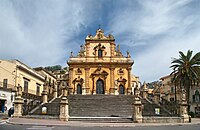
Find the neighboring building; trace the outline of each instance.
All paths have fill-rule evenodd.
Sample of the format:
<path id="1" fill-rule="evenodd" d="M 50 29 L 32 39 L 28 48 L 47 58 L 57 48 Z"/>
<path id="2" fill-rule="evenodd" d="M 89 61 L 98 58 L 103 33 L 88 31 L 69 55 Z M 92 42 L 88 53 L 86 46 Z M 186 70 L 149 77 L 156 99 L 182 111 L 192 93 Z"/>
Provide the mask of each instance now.
<path id="1" fill-rule="evenodd" d="M 140 87 L 139 88 L 141 87 L 141 83 L 138 76 L 133 75 L 131 76 L 131 80 L 132 84 L 131 82 L 132 86 L 132 93 L 134 96 L 135 92 L 136 91 L 134 91 L 136 87 Z"/>
<path id="2" fill-rule="evenodd" d="M 68 86 L 69 79 L 68 68 L 69 67 L 62 68 L 62 66 L 58 65 L 54 65 L 56 66 L 50 66 L 42 68 L 48 73 L 49 72 L 52 76 L 53 74 L 53 79 L 51 79 L 55 81 L 56 78 L 56 82 L 58 95 L 59 96 L 61 95 L 63 86 Z"/>
<path id="3" fill-rule="evenodd" d="M 175 101 L 175 90 L 176 88 L 176 95 L 178 104 L 179 103 L 181 95 L 180 85 L 179 87 L 179 85 L 175 87 L 175 86 L 172 82 L 173 75 L 170 75 L 166 76 L 159 79 L 162 80 L 161 95 L 162 95 L 161 97 L 169 101 Z M 194 84 L 192 84 L 190 91 L 190 103 L 189 101 L 190 111 L 191 111 L 195 113 L 199 116 L 200 116 L 200 84 L 196 83 Z"/>
<path id="4" fill-rule="evenodd" d="M 174 103 L 175 99 L 175 89 L 176 91 L 176 101 L 179 102 L 180 100 L 180 94 L 181 90 L 180 90 L 179 86 L 176 86 L 176 89 L 175 86 L 172 82 L 173 75 L 168 75 L 166 76 L 160 78 L 160 79 L 162 82 L 161 88 L 160 89 L 161 93 L 161 97 L 167 100 L 168 101 L 173 101 Z"/>
<path id="5" fill-rule="evenodd" d="M 21 62 L 17 60 L 0 60 L 0 74 L 1 92 L 3 89 L 4 93 L 3 95 L 6 95 L 6 98 L 3 99 L 7 101 L 4 101 L 12 105 L 9 105 L 9 108 L 7 105 L 7 109 L 9 109 L 10 106 L 12 106 L 13 98 L 13 93 L 10 91 L 14 90 L 15 92 L 17 84 L 22 86 L 23 97 L 26 103 L 27 102 L 32 101 L 37 96 L 41 96 L 41 93 L 43 89 L 43 86 L 45 79 L 42 75 L 39 74 L 34 70 Z M 2 103 L 1 105 L 3 105 Z M 6 106 L 6 104 L 4 105 Z"/>
<path id="6" fill-rule="evenodd" d="M 160 87 L 162 83 L 159 81 L 153 81 L 155 82 L 150 82 L 146 84 L 148 91 L 148 95 L 149 99 L 152 99 L 153 101 L 154 95 L 159 93 L 159 95 L 156 96 L 159 96 L 158 98 L 160 98 L 160 92 Z"/>
<path id="7" fill-rule="evenodd" d="M 69 93 L 72 94 L 128 94 L 132 94 L 133 92 L 132 88 L 131 73 L 132 66 L 134 62 L 133 61 L 128 51 L 126 56 L 123 56 L 120 50 L 120 46 L 116 46 L 114 37 L 110 34 L 107 36 L 104 35 L 104 31 L 99 28 L 96 32 L 96 36 L 88 35 L 85 40 L 85 44 L 80 46 L 80 50 L 77 56 L 74 56 L 72 52 L 68 62 L 67 63 L 69 66 Z"/>
<path id="8" fill-rule="evenodd" d="M 200 84 L 198 83 L 196 83 L 192 85 L 190 92 L 190 98 L 191 96 L 190 101 L 190 111 L 191 111 L 195 112 L 198 117 L 200 117 Z"/>
<path id="9" fill-rule="evenodd" d="M 15 92 L 13 92 L 11 88 L 6 88 L 4 84 L 3 86 L 3 82 L 0 82 L 0 114 L 1 112 L 3 113 L 8 111 L 13 105 L 14 98 L 15 96 Z M 8 83 L 7 86 L 10 86 Z"/>
<path id="10" fill-rule="evenodd" d="M 58 95 L 60 95 L 62 92 L 62 87 L 64 86 L 68 86 L 69 84 L 69 75 L 67 67 L 66 69 L 57 70 L 53 72 L 54 76 L 57 78 L 57 82 L 58 88 L 57 87 L 58 91 Z"/>
<path id="11" fill-rule="evenodd" d="M 38 68 L 33 68 L 34 70 L 38 72 L 38 73 L 44 77 L 45 77 L 45 79 L 48 83 L 48 94 L 52 94 L 53 93 L 53 89 L 56 84 L 57 80 L 57 79 L 54 75 L 54 74 L 47 70 L 42 67 L 36 67 Z"/>

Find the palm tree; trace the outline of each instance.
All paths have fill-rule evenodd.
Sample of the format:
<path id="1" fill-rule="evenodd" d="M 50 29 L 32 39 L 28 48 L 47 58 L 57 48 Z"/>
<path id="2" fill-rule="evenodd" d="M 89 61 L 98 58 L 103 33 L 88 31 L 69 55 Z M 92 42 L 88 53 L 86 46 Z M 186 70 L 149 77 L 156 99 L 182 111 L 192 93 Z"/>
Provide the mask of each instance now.
<path id="1" fill-rule="evenodd" d="M 175 85 L 176 88 L 179 84 L 181 89 L 183 88 L 185 89 L 187 93 L 186 94 L 188 104 L 189 102 L 190 93 L 190 89 L 192 85 L 192 84 L 200 81 L 200 52 L 196 53 L 193 57 L 192 55 L 193 51 L 189 50 L 188 51 L 186 55 L 183 52 L 179 51 L 179 58 L 173 58 L 171 64 L 173 64 L 169 67 L 173 69 L 173 70 L 171 74 L 173 77 L 172 81 Z M 175 94 L 176 96 L 176 93 Z"/>

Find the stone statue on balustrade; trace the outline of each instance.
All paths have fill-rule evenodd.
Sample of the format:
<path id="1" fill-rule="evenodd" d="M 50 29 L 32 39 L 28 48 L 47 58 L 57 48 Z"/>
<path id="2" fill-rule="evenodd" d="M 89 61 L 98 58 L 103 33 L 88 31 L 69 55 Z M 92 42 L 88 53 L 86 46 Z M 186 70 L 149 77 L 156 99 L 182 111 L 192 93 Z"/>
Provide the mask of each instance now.
<path id="1" fill-rule="evenodd" d="M 45 76 L 45 81 L 43 87 L 43 91 L 48 91 L 48 85 L 47 76 Z"/>
<path id="2" fill-rule="evenodd" d="M 16 94 L 17 97 L 21 97 L 22 95 L 22 88 L 18 83 Z"/>
<path id="3" fill-rule="evenodd" d="M 185 102 L 186 100 L 186 93 L 185 89 L 182 89 L 181 92 L 181 101 Z"/>
<path id="4" fill-rule="evenodd" d="M 139 98 L 140 93 L 140 89 L 138 85 L 136 85 L 135 92 L 135 97 L 138 98 Z"/>
<path id="5" fill-rule="evenodd" d="M 127 51 L 127 58 L 130 58 L 131 56 L 129 51 Z"/>

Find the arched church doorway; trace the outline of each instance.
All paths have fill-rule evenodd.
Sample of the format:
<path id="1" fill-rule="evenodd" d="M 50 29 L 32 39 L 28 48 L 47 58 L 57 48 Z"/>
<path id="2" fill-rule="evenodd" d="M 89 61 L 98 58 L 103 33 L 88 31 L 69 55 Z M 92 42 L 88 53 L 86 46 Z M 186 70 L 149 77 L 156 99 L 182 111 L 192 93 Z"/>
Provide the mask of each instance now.
<path id="1" fill-rule="evenodd" d="M 121 83 L 119 86 L 119 94 L 124 94 L 125 93 L 125 89 L 123 85 Z"/>
<path id="2" fill-rule="evenodd" d="M 79 83 L 77 86 L 77 94 L 82 94 L 82 87 Z"/>
<path id="3" fill-rule="evenodd" d="M 99 79 L 98 79 L 96 83 L 96 94 L 104 94 L 105 90 L 104 89 L 104 84 L 103 80 Z"/>

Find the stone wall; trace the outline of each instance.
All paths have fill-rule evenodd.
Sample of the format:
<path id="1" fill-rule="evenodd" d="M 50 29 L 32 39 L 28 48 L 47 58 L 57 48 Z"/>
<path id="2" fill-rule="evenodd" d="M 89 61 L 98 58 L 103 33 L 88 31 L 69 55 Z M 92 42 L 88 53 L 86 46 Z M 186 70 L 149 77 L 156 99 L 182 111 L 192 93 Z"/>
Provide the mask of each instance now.
<path id="1" fill-rule="evenodd" d="M 143 117 L 143 123 L 182 123 L 183 121 L 182 117 Z"/>

